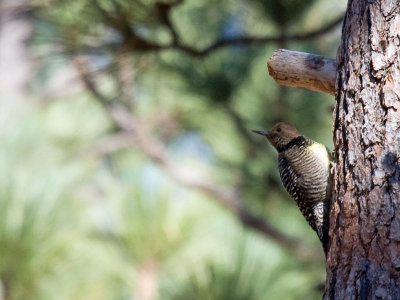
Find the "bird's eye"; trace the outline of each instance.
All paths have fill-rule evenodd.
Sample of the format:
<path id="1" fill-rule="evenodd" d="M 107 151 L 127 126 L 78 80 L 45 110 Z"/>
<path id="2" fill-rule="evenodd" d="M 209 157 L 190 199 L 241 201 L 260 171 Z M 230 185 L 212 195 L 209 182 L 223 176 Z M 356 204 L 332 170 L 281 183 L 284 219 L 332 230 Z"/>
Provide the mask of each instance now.
<path id="1" fill-rule="evenodd" d="M 277 128 L 277 132 L 281 132 L 281 128 Z"/>

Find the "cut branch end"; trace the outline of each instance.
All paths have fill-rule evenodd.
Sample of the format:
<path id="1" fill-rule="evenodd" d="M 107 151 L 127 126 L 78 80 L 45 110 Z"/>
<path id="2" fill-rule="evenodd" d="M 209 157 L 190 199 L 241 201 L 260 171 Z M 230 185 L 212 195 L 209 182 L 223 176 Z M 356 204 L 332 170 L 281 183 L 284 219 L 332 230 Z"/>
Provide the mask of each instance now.
<path id="1" fill-rule="evenodd" d="M 269 74 L 278 84 L 293 87 L 299 87 L 330 94 L 335 96 L 336 69 L 337 71 L 336 61 L 333 59 L 325 58 L 318 55 L 301 52 L 280 49 L 275 51 L 267 63 Z"/>

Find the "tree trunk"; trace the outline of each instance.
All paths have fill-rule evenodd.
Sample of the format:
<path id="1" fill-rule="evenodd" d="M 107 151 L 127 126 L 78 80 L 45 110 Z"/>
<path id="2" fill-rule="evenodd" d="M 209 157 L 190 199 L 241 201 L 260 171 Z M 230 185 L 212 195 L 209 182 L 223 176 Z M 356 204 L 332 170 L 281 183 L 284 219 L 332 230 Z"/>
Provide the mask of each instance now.
<path id="1" fill-rule="evenodd" d="M 338 67 L 336 105 L 334 115 L 334 142 L 336 150 L 336 163 L 334 179 L 334 191 L 331 205 L 330 220 L 330 246 L 327 262 L 327 278 L 324 299 L 400 299 L 400 58 L 399 37 L 400 31 L 399 0 L 349 0 L 343 27 L 342 40 L 337 59 Z"/>

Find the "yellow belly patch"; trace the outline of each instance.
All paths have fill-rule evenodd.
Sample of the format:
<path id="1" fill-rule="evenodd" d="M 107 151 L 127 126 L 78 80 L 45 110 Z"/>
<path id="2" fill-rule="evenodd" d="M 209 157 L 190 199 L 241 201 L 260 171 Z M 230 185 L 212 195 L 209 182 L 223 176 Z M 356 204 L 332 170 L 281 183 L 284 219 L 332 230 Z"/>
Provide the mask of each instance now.
<path id="1" fill-rule="evenodd" d="M 315 156 L 326 165 L 329 165 L 330 161 L 328 153 L 326 147 L 323 145 L 318 143 L 314 143 L 306 149 L 314 153 Z"/>

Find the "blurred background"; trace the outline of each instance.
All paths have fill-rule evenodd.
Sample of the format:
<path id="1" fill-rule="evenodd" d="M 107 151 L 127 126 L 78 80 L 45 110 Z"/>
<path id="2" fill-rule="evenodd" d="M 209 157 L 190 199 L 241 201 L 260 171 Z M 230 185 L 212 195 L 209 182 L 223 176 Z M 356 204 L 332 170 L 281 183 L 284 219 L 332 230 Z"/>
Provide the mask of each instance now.
<path id="1" fill-rule="evenodd" d="M 320 299 L 325 278 L 324 255 L 316 235 L 309 227 L 296 206 L 283 189 L 277 169 L 277 153 L 262 137 L 252 134 L 251 129 L 267 129 L 279 121 L 285 121 L 297 127 L 302 133 L 332 148 L 331 116 L 334 97 L 314 92 L 278 86 L 268 74 L 266 63 L 274 50 L 281 48 L 314 53 L 334 58 L 340 41 L 341 18 L 346 7 L 346 1 L 312 0 L 170 0 L 1 0 L 0 8 L 0 299 L 134 299 L 138 300 L 175 299 Z"/>

